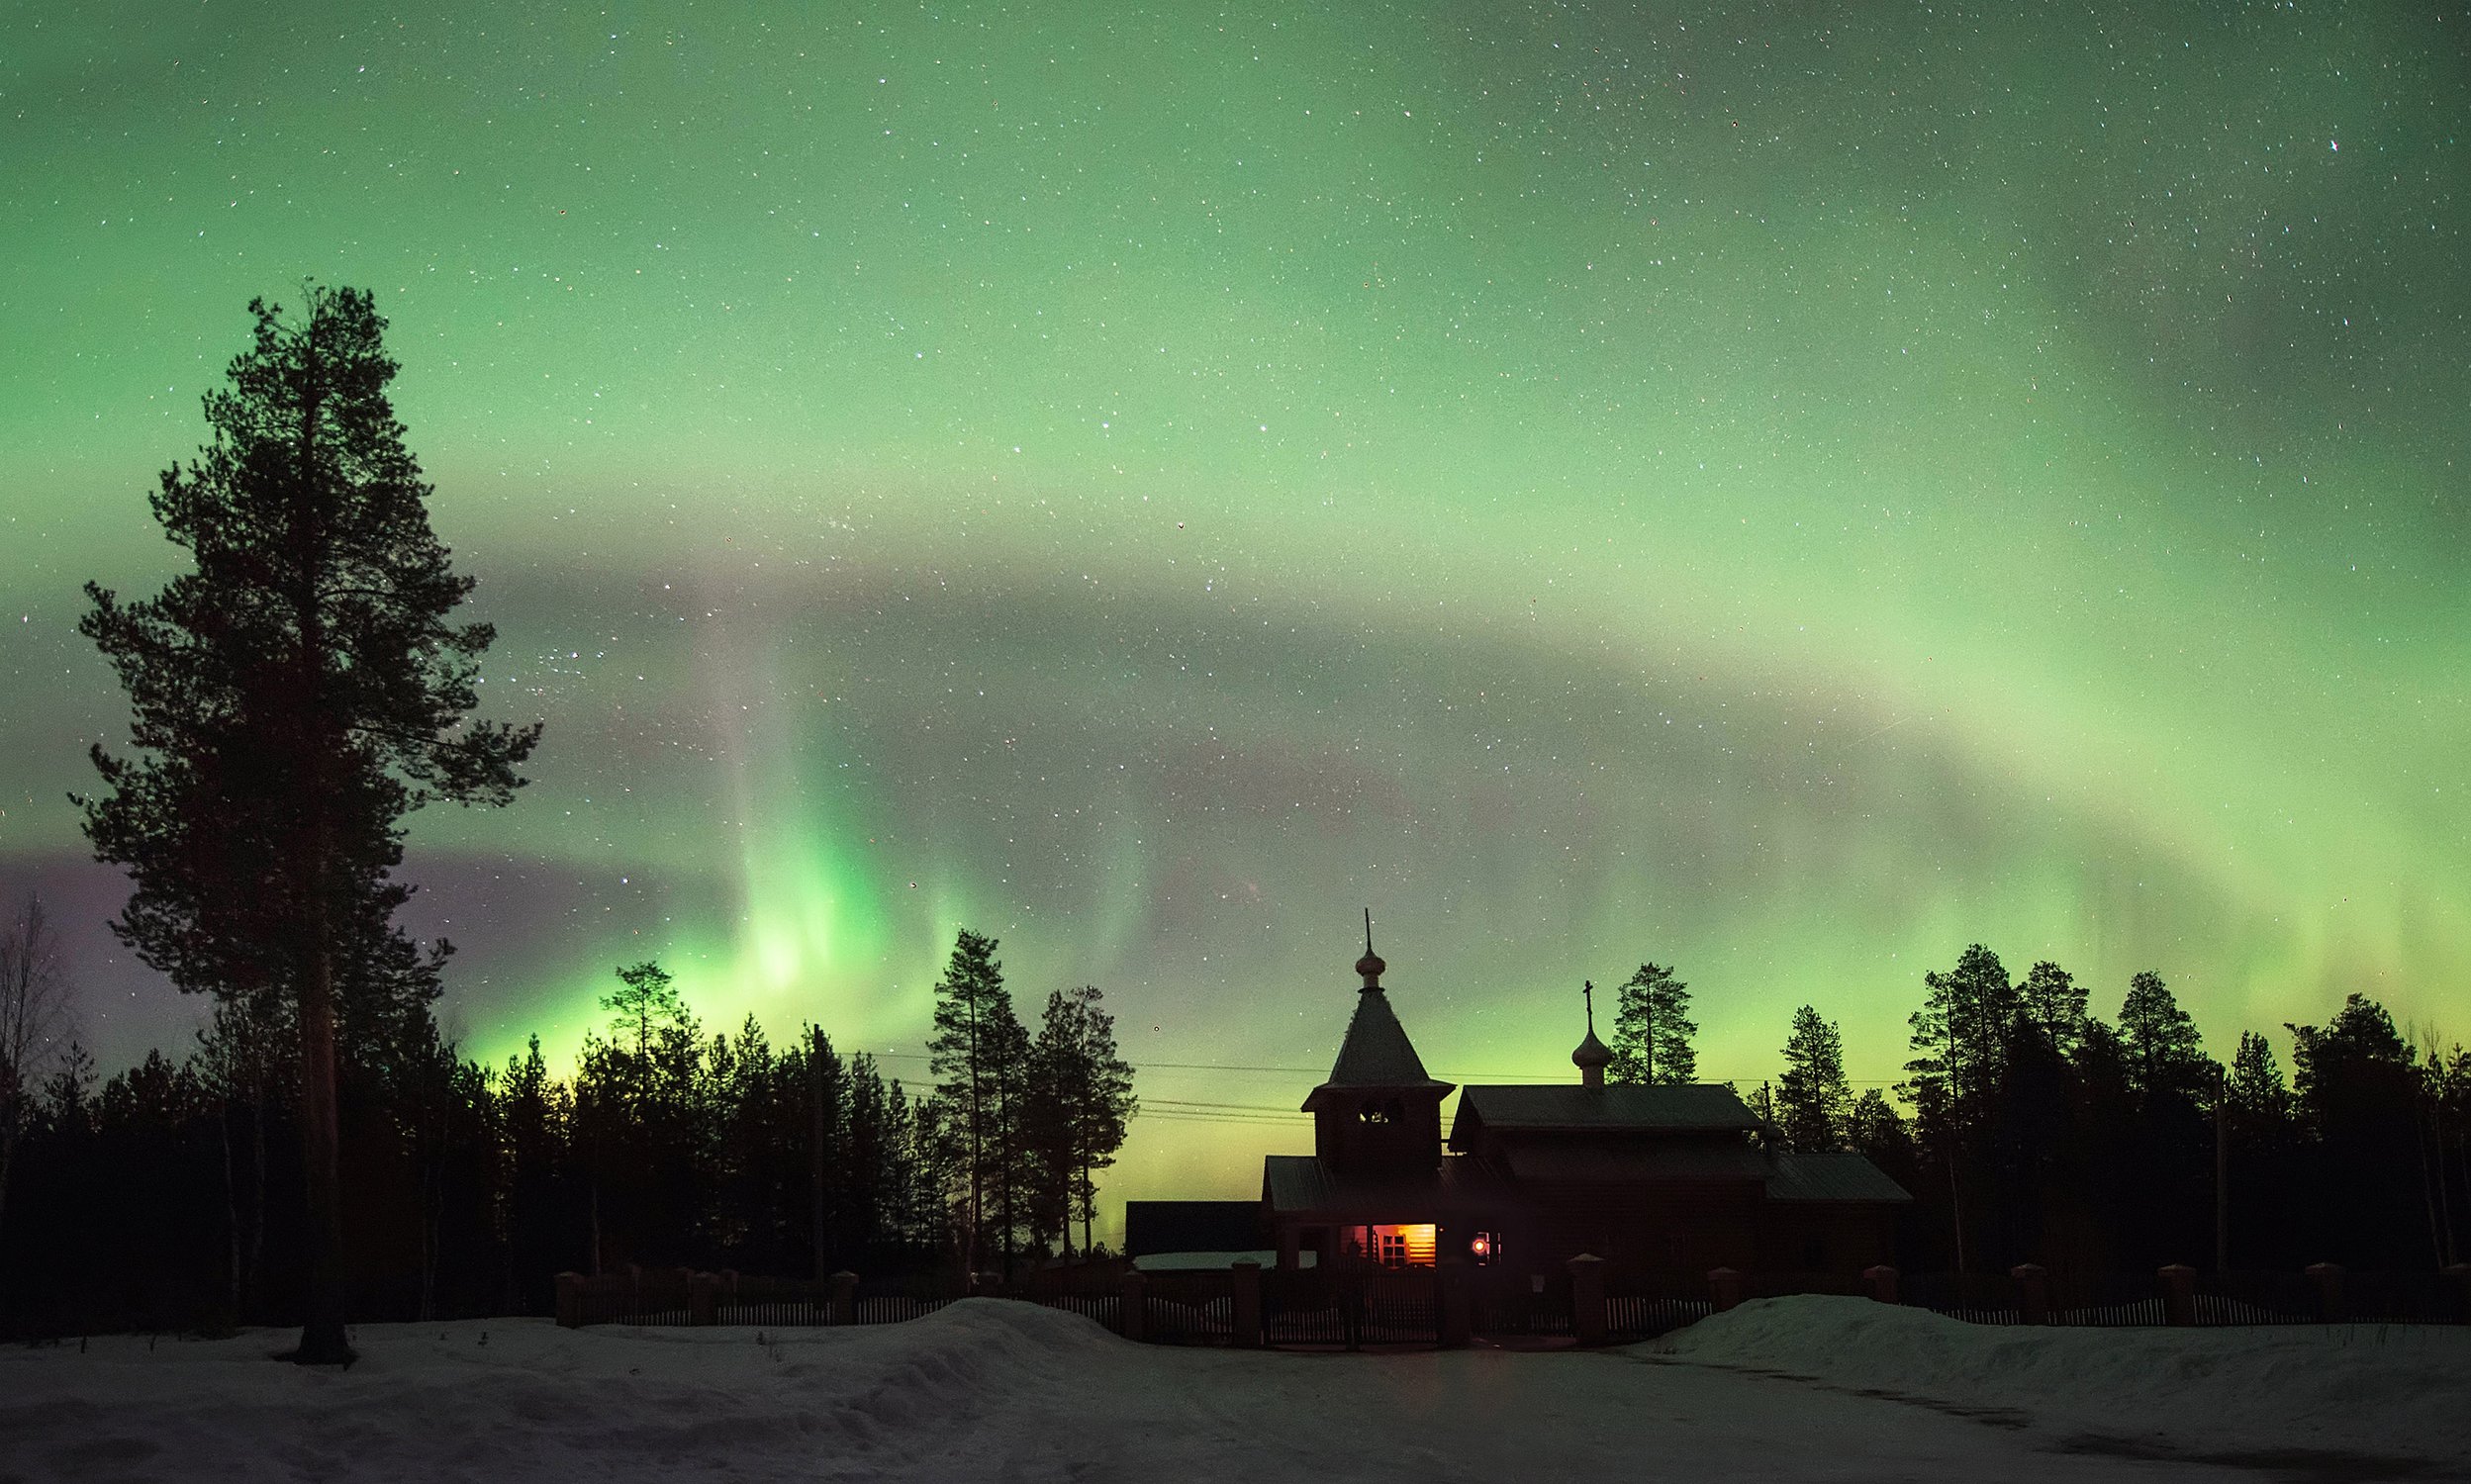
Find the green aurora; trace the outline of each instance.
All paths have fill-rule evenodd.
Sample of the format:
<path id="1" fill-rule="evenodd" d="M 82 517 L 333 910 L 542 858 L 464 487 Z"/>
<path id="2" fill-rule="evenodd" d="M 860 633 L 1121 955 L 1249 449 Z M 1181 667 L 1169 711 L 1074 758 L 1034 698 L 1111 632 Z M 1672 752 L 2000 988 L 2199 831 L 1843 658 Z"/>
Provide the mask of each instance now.
<path id="1" fill-rule="evenodd" d="M 931 982 L 959 924 L 997 934 L 1023 1012 L 1074 982 L 1104 987 L 1149 1102 L 1111 1195 L 1246 1194 L 1309 1083 L 1325 1065 L 1350 1006 L 1359 906 L 1371 905 L 1403 1019 L 1442 1075 L 1566 1076 L 1580 981 L 1673 961 L 1696 991 L 1705 1070 L 1761 1079 L 1802 1001 L 1842 1021 L 1854 1076 L 1893 1078 L 1922 974 L 1972 942 L 2073 968 L 2110 1012 L 2137 969 L 2160 971 L 2222 1052 L 2240 1028 L 2321 1019 L 2352 988 L 2458 1036 L 2471 958 L 2471 527 L 2465 504 L 2471 17 L 2458 8 L 2111 6 L 2015 14 L 1884 6 L 734 7 L 435 5 L 380 19 L 247 0 L 180 7 L 0 7 L 0 579 L 18 621 L 0 639 L 0 884 L 73 902 L 90 1036 L 109 1065 L 183 1039 L 197 1012 L 108 941 L 117 887 L 85 859 L 67 794 L 124 714 L 106 670 L 73 633 L 83 580 L 147 591 L 172 569 L 143 505 L 154 472 L 204 436 L 197 401 L 245 336 L 244 304 L 316 278 L 377 289 L 436 521 L 502 631 L 485 689 L 491 713 L 549 727 L 514 809 L 415 817 L 418 925 L 460 943 L 443 1019 L 475 1054 L 573 1049 L 617 962 L 658 956 L 710 1025 L 814 1021 L 917 1079 Z"/>

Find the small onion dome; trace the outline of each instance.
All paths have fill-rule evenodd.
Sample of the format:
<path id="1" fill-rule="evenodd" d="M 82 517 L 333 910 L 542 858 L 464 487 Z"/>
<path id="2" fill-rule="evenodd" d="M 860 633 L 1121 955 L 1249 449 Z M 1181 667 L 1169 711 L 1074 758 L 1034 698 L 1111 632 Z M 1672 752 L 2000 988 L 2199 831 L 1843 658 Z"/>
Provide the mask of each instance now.
<path id="1" fill-rule="evenodd" d="M 1369 950 L 1356 964 L 1354 969 L 1371 985 L 1385 970 L 1386 966 L 1383 960 Z"/>
<path id="2" fill-rule="evenodd" d="M 1613 1059 L 1609 1050 L 1590 1029 L 1570 1057 L 1572 1064 L 1582 1069 L 1600 1069 L 1608 1066 Z"/>

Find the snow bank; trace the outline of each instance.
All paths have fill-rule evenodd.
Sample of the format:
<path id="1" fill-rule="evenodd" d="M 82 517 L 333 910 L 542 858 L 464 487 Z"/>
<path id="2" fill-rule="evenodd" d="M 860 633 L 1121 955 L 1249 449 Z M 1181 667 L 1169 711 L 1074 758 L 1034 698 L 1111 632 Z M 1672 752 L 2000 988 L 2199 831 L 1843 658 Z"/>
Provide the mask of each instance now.
<path id="1" fill-rule="evenodd" d="M 2182 1453 L 2242 1456 L 2309 1450 L 2446 1461 L 2471 1474 L 2471 1329 L 2416 1326 L 2287 1326 L 2227 1329 L 2078 1329 L 1976 1326 L 1922 1310 L 1846 1297 L 1802 1296 L 1753 1301 L 1636 1349 L 1692 1363 L 1782 1375 L 1844 1390 L 1917 1400 L 2022 1422 L 2080 1440 Z"/>
<path id="2" fill-rule="evenodd" d="M 2465 1476 L 2461 1366 L 2471 1355 L 2464 1334 L 2051 1332 L 1983 1331 L 1862 1301 L 1804 1299 L 1745 1306 L 1649 1350 L 1305 1354 L 1133 1345 L 1070 1313 L 981 1298 L 906 1323 L 828 1329 L 558 1329 L 538 1319 L 356 1328 L 362 1359 L 347 1372 L 305 1371 L 270 1359 L 293 1336 L 263 1331 L 217 1343 L 115 1338 L 46 1349 L 0 1348 L 0 1480 L 235 1481 L 1172 1481 L 1176 1484 L 1485 1484 L 1715 1479 L 2110 1481 L 2129 1469 L 2150 1482 Z M 2193 1460 L 2128 1461 L 2119 1452 L 2209 1453 L 2273 1465 L 2266 1476 Z"/>
<path id="3" fill-rule="evenodd" d="M 1063 1378 L 1102 1369 L 1104 1353 L 1132 1348 L 1084 1317 L 1024 1304 L 966 1299 L 910 1323 L 827 1329 L 600 1327 L 568 1332 L 534 1319 L 355 1327 L 359 1360 L 347 1370 L 305 1370 L 269 1359 L 294 1333 L 258 1331 L 212 1343 L 121 1337 L 0 1353 L 0 1477 L 398 1479 L 666 1478 L 668 1469 L 695 1459 L 778 1455 L 865 1464 L 851 1478 L 970 1470 L 977 1459 L 953 1445 L 991 1399 L 1051 1390 Z"/>

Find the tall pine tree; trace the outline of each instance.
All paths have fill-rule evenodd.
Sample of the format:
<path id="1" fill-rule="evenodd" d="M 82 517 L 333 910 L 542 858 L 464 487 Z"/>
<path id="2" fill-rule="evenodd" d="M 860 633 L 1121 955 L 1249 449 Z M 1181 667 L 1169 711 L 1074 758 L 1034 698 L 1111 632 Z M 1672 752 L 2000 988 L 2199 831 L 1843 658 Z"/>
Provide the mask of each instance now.
<path id="1" fill-rule="evenodd" d="M 2206 1094 L 2214 1083 L 2214 1064 L 2204 1055 L 2201 1035 L 2187 1011 L 2180 1006 L 2158 974 L 2148 971 L 2136 974 L 2122 1007 L 2118 1028 L 2133 1083 L 2139 1096 L 2148 1099 L 2169 1095 L 2194 1100 Z"/>
<path id="2" fill-rule="evenodd" d="M 1609 1079 L 1620 1084 L 1685 1084 L 1696 1080 L 1695 1052 L 1690 1039 L 1698 1028 L 1687 1016 L 1690 997 L 1686 984 L 1675 976 L 1672 969 L 1650 962 L 1642 965 L 1618 989 Z"/>
<path id="3" fill-rule="evenodd" d="M 945 1128 L 954 1142 L 954 1164 L 965 1185 L 966 1254 L 974 1272 L 985 1253 L 985 1238 L 991 1228 L 1007 1278 L 1014 1255 L 1024 1159 L 1020 1129 L 1030 1042 L 1002 978 L 1000 963 L 995 956 L 998 941 L 961 928 L 943 977 L 935 985 L 934 1033 L 929 1042 L 930 1067 L 951 1109 Z"/>
<path id="4" fill-rule="evenodd" d="M 300 1036 L 300 1110 L 310 1261 L 301 1362 L 346 1362 L 336 1086 L 338 998 L 351 992 L 422 1003 L 435 990 L 436 955 L 416 955 L 391 918 L 411 888 L 391 877 L 401 858 L 404 815 L 433 800 L 505 804 L 539 731 L 475 720 L 477 664 L 495 636 L 490 625 L 447 622 L 474 583 L 453 571 L 427 518 L 428 493 L 384 391 L 398 369 L 381 347 L 384 323 L 367 291 L 311 286 L 303 319 L 253 301 L 254 339 L 204 403 L 213 440 L 187 468 L 166 470 L 151 505 L 166 533 L 196 564 L 153 599 L 127 603 L 93 584 L 80 629 L 109 659 L 133 704 L 132 757 L 92 751 L 107 791 L 83 801 L 85 829 L 100 859 L 128 867 L 137 886 L 114 931 L 182 989 L 242 996 L 273 989 L 292 1003 Z"/>
<path id="5" fill-rule="evenodd" d="M 1797 1152 L 1838 1151 L 1846 1146 L 1853 1100 L 1844 1069 L 1840 1028 L 1820 1016 L 1813 1006 L 1805 1005 L 1797 1009 L 1783 1054 L 1786 1066 L 1777 1085 L 1776 1113 L 1786 1145 Z"/>
<path id="6" fill-rule="evenodd" d="M 1080 1219 L 1084 1253 L 1092 1248 L 1095 1201 L 1094 1172 L 1111 1164 L 1137 1105 L 1132 1093 L 1132 1068 L 1116 1052 L 1112 1017 L 1099 1007 L 1103 996 L 1095 986 L 1051 992 L 1031 1055 L 1027 1125 L 1031 1163 L 1039 1184 L 1037 1209 L 1042 1232 L 1061 1226 L 1065 1252 L 1072 1252 L 1071 1223 Z"/>

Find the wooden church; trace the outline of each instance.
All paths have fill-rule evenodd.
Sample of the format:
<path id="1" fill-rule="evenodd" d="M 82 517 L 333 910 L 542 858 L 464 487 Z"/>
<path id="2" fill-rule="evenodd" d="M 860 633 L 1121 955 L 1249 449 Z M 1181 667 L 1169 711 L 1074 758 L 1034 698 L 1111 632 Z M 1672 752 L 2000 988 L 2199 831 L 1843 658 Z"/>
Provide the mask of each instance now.
<path id="1" fill-rule="evenodd" d="M 1570 1083 L 1464 1087 L 1445 1142 L 1440 1107 L 1454 1085 L 1428 1074 L 1379 981 L 1386 967 L 1367 943 L 1357 1003 L 1329 1075 L 1301 1105 L 1314 1117 L 1315 1153 L 1265 1158 L 1263 1205 L 1283 1268 L 1315 1252 L 1318 1263 L 1430 1264 L 1446 1256 L 1540 1273 L 1586 1252 L 1628 1270 L 1696 1275 L 1722 1265 L 1746 1271 L 1843 1272 L 1892 1260 L 1895 1213 L 1911 1197 L 1860 1155 L 1768 1152 L 1754 1139 L 1758 1120 L 1728 1085 L 1606 1085 L 1610 1052 L 1589 1028 L 1571 1058 L 1580 1074 Z"/>

